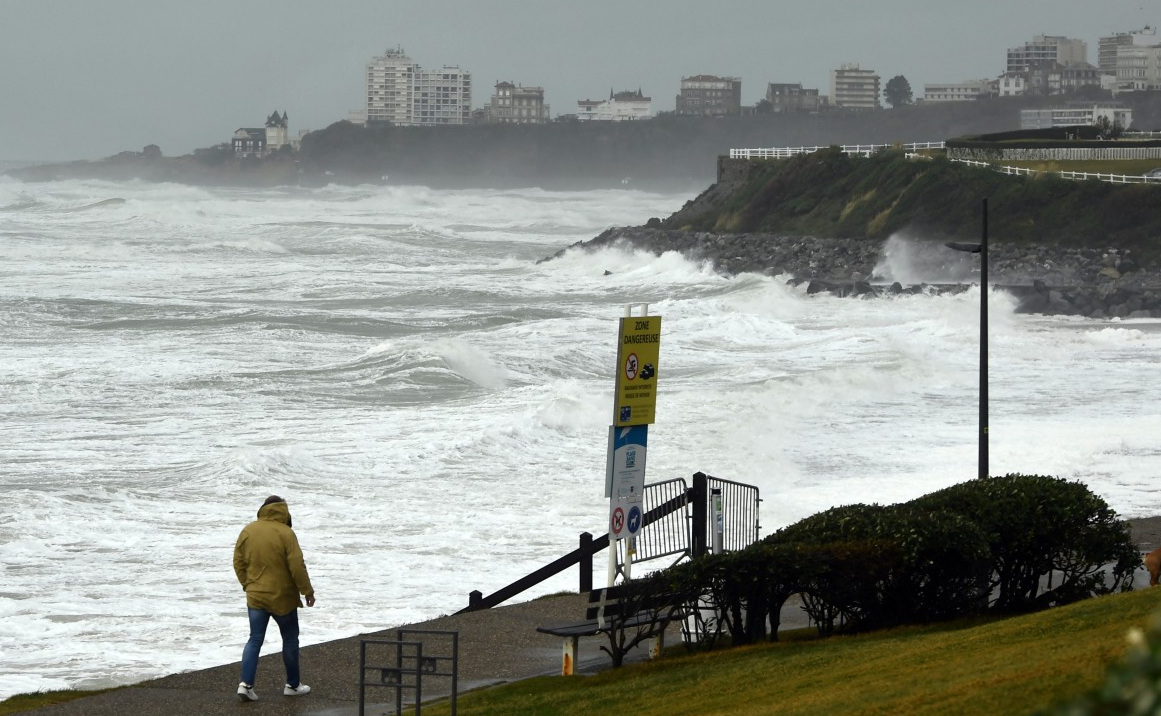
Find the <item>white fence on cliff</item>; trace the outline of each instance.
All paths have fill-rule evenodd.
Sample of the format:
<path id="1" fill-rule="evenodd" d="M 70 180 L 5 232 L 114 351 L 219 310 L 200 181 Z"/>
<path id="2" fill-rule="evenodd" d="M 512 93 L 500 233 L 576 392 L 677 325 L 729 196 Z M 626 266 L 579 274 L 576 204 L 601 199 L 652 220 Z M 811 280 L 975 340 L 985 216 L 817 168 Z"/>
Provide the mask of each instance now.
<path id="1" fill-rule="evenodd" d="M 1123 175 L 1107 173 L 1097 173 L 1062 171 L 1058 172 L 1043 172 L 1027 168 L 995 164 L 967 159 L 952 159 L 952 161 L 978 167 L 988 168 L 1007 175 L 1022 175 L 1026 176 L 1042 174 L 1055 174 L 1065 179 L 1080 181 L 1094 179 L 1108 183 L 1123 184 L 1148 183 L 1161 184 L 1161 176 L 1133 175 Z"/>
<path id="2" fill-rule="evenodd" d="M 1007 175 L 1024 175 L 1055 174 L 1065 179 L 1080 181 L 1093 179 L 1109 183 L 1120 184 L 1149 183 L 1161 184 L 1161 176 L 1133 175 L 1063 171 L 1057 172 L 1044 172 L 1027 168 L 1003 165 L 969 159 L 948 157 L 953 161 L 979 167 L 988 168 Z M 945 142 L 923 142 L 921 143 L 893 144 L 843 145 L 838 148 L 845 154 L 865 156 L 884 150 L 903 149 L 909 157 L 922 158 L 914 153 L 920 150 L 945 149 Z M 730 159 L 782 159 L 804 154 L 809 154 L 829 147 L 816 146 L 810 147 L 765 148 L 751 149 L 730 149 Z"/>
<path id="3" fill-rule="evenodd" d="M 815 146 L 809 147 L 738 149 L 731 149 L 729 155 L 730 159 L 772 159 L 787 158 L 798 155 L 812 153 L 830 147 Z M 945 149 L 945 143 L 941 141 L 901 144 L 873 144 L 843 145 L 838 148 L 844 153 L 865 156 L 881 151 L 893 149 L 901 149 L 908 152 L 913 152 L 923 149 Z"/>

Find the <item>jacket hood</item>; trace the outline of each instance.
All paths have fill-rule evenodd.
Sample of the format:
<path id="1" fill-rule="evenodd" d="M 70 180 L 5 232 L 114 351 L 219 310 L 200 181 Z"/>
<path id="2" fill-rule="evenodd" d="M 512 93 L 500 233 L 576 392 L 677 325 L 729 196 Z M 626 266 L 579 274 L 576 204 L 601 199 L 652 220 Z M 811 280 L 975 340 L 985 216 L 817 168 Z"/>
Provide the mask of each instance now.
<path id="1" fill-rule="evenodd" d="M 258 519 L 277 521 L 290 526 L 291 524 L 291 518 L 287 502 L 277 502 L 262 506 L 258 512 Z"/>

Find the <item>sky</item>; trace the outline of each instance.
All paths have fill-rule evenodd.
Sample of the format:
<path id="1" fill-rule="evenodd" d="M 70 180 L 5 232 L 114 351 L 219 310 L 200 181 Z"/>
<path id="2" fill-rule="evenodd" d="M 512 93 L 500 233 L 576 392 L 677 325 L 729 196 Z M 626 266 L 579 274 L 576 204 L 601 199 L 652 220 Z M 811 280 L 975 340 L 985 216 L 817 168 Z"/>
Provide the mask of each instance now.
<path id="1" fill-rule="evenodd" d="M 543 87 L 553 115 L 575 112 L 577 100 L 607 98 L 611 90 L 642 90 L 657 110 L 673 110 L 682 77 L 700 74 L 741 77 L 743 105 L 761 100 L 768 82 L 800 83 L 828 94 L 830 70 L 852 62 L 887 79 L 903 74 L 919 98 L 923 84 L 995 77 L 1003 72 L 1007 51 L 1043 33 L 1086 40 L 1089 61 L 1095 65 L 1098 37 L 1161 23 L 1161 0 L 810 0 L 802 3 L 761 0 L 407 0 L 0 0 L 0 161 L 62 161 L 99 158 L 156 144 L 169 157 L 228 141 L 238 127 L 261 127 L 273 111 L 287 112 L 292 137 L 302 130 L 322 129 L 364 106 L 364 69 L 372 57 L 400 47 L 424 70 L 455 65 L 472 72 L 474 108 L 486 104 L 497 81 Z"/>

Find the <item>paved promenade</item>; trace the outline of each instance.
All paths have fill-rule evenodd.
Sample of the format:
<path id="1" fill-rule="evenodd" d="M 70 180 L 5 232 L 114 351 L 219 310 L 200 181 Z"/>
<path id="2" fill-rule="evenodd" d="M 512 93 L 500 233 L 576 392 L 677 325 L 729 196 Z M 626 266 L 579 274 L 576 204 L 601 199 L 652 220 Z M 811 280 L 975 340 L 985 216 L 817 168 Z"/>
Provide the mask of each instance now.
<path id="1" fill-rule="evenodd" d="M 358 669 L 361 638 L 394 639 L 396 628 L 459 632 L 459 693 L 531 677 L 560 674 L 562 639 L 536 632 L 536 627 L 582 620 L 588 595 L 562 595 L 433 620 L 302 648 L 301 653 L 303 681 L 312 687 L 311 695 L 291 698 L 281 696 L 284 672 L 277 649 L 261 658 L 257 685 L 260 701 L 243 704 L 235 694 L 241 670 L 238 662 L 208 669 L 177 674 L 73 702 L 26 712 L 38 716 L 216 716 L 220 714 L 276 716 L 358 716 Z M 583 675 L 610 668 L 609 656 L 599 650 L 603 637 L 581 638 L 576 672 Z M 1161 517 L 1130 520 L 1134 541 L 1144 552 L 1161 545 Z M 394 690 L 382 688 L 368 689 L 366 715 L 379 716 L 394 713 Z M 806 616 L 794 600 L 781 613 L 781 628 L 785 630 L 808 626 Z M 424 682 L 424 702 L 449 694 L 450 680 L 442 678 Z M 269 630 L 266 648 L 278 646 L 277 629 Z M 1138 588 L 1147 587 L 1148 575 L 1139 569 L 1136 582 Z M 667 644 L 679 643 L 680 636 L 673 627 L 666 636 Z M 628 662 L 647 658 L 643 649 L 628 657 Z M 309 632 L 309 612 L 303 628 Z"/>
<path id="2" fill-rule="evenodd" d="M 311 695 L 288 698 L 281 694 L 285 678 L 279 651 L 261 657 L 256 688 L 261 700 L 243 704 L 235 694 L 241 666 L 237 663 L 169 676 L 73 702 L 27 712 L 39 716 L 213 716 L 220 714 L 342 716 L 358 716 L 358 675 L 360 638 L 394 639 L 397 628 L 459 632 L 459 694 L 478 688 L 543 675 L 555 675 L 560 673 L 562 639 L 536 632 L 535 627 L 582 620 L 587 599 L 586 595 L 563 595 L 475 612 L 438 618 L 430 621 L 301 648 L 302 681 L 312 687 Z M 584 674 L 611 667 L 609 657 L 598 649 L 604 637 L 581 639 L 577 672 Z M 367 716 L 394 713 L 394 689 L 372 688 L 367 690 Z M 435 678 L 424 681 L 424 702 L 450 693 L 450 679 Z M 267 638 L 267 648 L 278 646 L 277 630 L 272 629 Z M 678 643 L 679 634 L 667 635 L 667 643 Z M 630 656 L 635 661 L 646 657 L 643 651 Z M 309 632 L 309 613 L 305 614 L 304 631 Z M 435 643 L 446 654 L 446 641 Z"/>

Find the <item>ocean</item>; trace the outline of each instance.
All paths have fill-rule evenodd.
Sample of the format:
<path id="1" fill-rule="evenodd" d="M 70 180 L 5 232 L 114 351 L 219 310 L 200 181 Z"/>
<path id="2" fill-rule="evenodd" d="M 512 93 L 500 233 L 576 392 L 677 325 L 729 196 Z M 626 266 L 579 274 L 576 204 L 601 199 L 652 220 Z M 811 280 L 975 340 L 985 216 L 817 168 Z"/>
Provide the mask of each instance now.
<path id="1" fill-rule="evenodd" d="M 579 532 L 604 533 L 609 504 L 603 496 L 607 430 L 612 418 L 618 320 L 629 304 L 646 303 L 663 321 L 657 382 L 657 419 L 649 431 L 647 482 L 689 477 L 699 471 L 761 488 L 763 535 L 837 504 L 901 502 L 977 475 L 978 292 L 865 300 L 807 294 L 778 276 L 724 276 L 689 258 L 613 249 L 541 259 L 612 226 L 638 225 L 676 211 L 692 196 L 631 191 L 443 191 L 404 186 L 216 190 L 164 184 L 81 182 L 26 184 L 0 177 L 0 696 L 36 690 L 109 686 L 239 660 L 247 629 L 243 594 L 231 570 L 233 541 L 269 493 L 287 498 L 317 593 L 318 606 L 302 613 L 304 645 L 430 618 L 466 607 L 469 590 L 489 593 L 575 548 Z M 1161 333 L 1155 320 L 1098 320 L 1014 314 L 1012 300 L 993 291 L 990 305 L 991 473 L 1047 473 L 1084 482 L 1126 518 L 1157 514 L 1161 468 Z M 879 266 L 882 276 L 916 278 L 903 243 Z M 577 588 L 573 569 L 518 598 Z M 273 629 L 263 653 L 280 649 Z"/>

